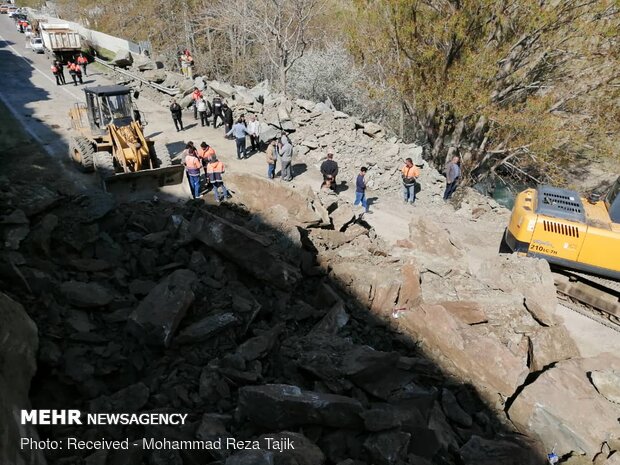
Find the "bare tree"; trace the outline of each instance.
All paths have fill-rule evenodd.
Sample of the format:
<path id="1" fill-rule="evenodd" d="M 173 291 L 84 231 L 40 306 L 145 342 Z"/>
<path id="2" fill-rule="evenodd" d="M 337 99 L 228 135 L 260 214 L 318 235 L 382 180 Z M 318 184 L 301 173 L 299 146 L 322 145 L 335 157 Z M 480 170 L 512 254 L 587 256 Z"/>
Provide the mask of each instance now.
<path id="1" fill-rule="evenodd" d="M 234 24 L 237 32 L 246 37 L 252 35 L 254 44 L 262 48 L 267 58 L 277 70 L 279 80 L 280 90 L 286 93 L 288 72 L 297 60 L 301 58 L 312 42 L 318 35 L 313 33 L 313 27 L 318 17 L 324 9 L 326 0 L 256 0 L 248 4 L 243 0 L 229 1 L 213 2 L 205 8 L 205 17 L 216 18 L 229 24 Z"/>
<path id="2" fill-rule="evenodd" d="M 252 11 L 248 16 L 254 16 L 256 20 L 251 22 L 255 27 L 254 32 L 259 42 L 264 48 L 268 58 L 278 68 L 280 89 L 285 94 L 287 89 L 287 74 L 296 61 L 303 56 L 313 36 L 309 32 L 313 22 L 324 8 L 324 2 L 320 0 L 259 0 L 253 3 Z"/>

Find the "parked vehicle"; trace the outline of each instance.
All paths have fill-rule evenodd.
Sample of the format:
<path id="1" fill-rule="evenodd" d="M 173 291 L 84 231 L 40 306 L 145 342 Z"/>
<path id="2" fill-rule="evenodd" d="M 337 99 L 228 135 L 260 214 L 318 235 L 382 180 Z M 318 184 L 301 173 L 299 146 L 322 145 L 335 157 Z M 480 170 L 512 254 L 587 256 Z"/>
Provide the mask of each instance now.
<path id="1" fill-rule="evenodd" d="M 5 4 L 1 5 L 0 6 L 0 14 L 8 14 L 9 5 Z"/>
<path id="2" fill-rule="evenodd" d="M 72 58 L 81 52 L 81 39 L 79 33 L 73 30 L 66 24 L 39 23 L 41 37 L 45 48 L 45 52 L 51 59 L 58 59 L 64 62 L 68 59 L 74 59 Z"/>
<path id="3" fill-rule="evenodd" d="M 31 49 L 36 53 L 44 53 L 45 50 L 44 47 L 42 39 L 39 37 L 32 37 L 30 41 Z"/>

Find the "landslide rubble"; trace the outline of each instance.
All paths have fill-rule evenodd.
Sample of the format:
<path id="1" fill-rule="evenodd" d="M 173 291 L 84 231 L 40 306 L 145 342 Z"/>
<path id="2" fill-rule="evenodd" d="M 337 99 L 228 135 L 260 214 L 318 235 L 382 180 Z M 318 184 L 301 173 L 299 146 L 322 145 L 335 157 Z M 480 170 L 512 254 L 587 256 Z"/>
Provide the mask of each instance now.
<path id="1" fill-rule="evenodd" d="M 231 438 L 269 443 L 268 438 L 291 438 L 297 447 L 287 452 L 218 450 L 47 451 L 47 463 L 103 465 L 132 464 L 472 464 L 536 464 L 552 448 L 565 459 L 611 465 L 617 459 L 619 404 L 614 382 L 620 369 L 615 355 L 604 361 L 582 359 L 563 327 L 551 316 L 556 294 L 545 262 L 498 255 L 486 260 L 473 259 L 470 242 L 441 227 L 433 218 L 417 217 L 410 225 L 409 237 L 390 248 L 340 197 L 285 187 L 254 176 L 231 175 L 230 186 L 243 185 L 233 203 L 212 207 L 199 200 L 176 204 L 154 201 L 118 205 L 104 194 L 49 193 L 28 197 L 24 185 L 2 183 L 0 281 L 8 296 L 23 305 L 39 329 L 38 369 L 30 392 L 34 408 L 76 408 L 86 412 L 187 412 L 189 421 L 181 427 L 89 426 L 40 427 L 42 438 L 120 439 L 149 437 L 176 440 Z M 36 340 L 24 338 L 24 348 L 36 352 Z M 33 371 L 26 370 L 20 382 L 26 385 Z"/>

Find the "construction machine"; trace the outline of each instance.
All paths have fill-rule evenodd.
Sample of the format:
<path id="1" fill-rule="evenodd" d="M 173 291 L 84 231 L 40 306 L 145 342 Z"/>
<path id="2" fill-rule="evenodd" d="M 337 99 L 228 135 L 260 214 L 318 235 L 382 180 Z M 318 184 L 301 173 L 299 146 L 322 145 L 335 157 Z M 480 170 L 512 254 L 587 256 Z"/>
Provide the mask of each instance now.
<path id="1" fill-rule="evenodd" d="M 551 264 L 558 292 L 580 302 L 601 317 L 604 324 L 610 322 L 620 329 L 620 176 L 604 195 L 594 193 L 582 198 L 576 191 L 548 186 L 527 189 L 517 195 L 508 227 L 505 232 L 504 243 L 511 251 L 524 255 L 545 259 Z"/>
<path id="2" fill-rule="evenodd" d="M 84 87 L 86 103 L 76 103 L 69 113 L 73 130 L 81 135 L 72 138 L 70 149 L 70 156 L 82 172 L 96 172 L 100 175 L 105 191 L 125 190 L 134 191 L 147 184 L 149 188 L 181 183 L 183 178 L 183 166 L 172 164 L 170 153 L 165 144 L 153 141 L 145 137 L 140 113 L 133 103 L 131 97 L 131 88 L 122 85 Z"/>

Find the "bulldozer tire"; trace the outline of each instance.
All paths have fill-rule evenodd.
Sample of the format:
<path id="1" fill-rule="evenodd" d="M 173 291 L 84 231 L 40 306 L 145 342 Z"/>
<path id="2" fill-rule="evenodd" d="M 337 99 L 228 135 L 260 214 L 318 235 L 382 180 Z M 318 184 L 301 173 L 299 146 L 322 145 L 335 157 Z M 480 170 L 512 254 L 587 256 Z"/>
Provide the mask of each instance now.
<path id="1" fill-rule="evenodd" d="M 71 142 L 70 147 L 70 156 L 80 171 L 85 172 L 92 172 L 94 169 L 94 148 L 88 139 L 84 137 L 74 137 Z"/>
<path id="2" fill-rule="evenodd" d="M 94 158 L 94 167 L 95 171 L 99 174 L 102 179 L 104 179 L 115 175 L 114 161 L 111 153 L 107 151 L 103 151 L 95 153 Z"/>
<path id="3" fill-rule="evenodd" d="M 172 166 L 172 159 L 168 149 L 166 145 L 162 142 L 155 142 L 153 147 L 154 151 L 154 155 L 155 167 L 160 168 Z"/>

